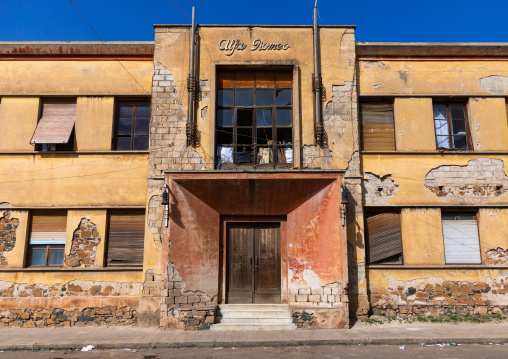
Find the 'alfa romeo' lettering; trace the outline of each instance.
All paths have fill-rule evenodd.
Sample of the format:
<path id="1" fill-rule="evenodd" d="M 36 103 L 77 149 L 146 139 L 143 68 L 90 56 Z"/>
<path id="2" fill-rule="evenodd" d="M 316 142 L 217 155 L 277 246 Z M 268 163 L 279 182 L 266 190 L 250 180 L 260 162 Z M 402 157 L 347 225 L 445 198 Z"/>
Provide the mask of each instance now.
<path id="1" fill-rule="evenodd" d="M 236 50 L 241 51 L 246 49 L 247 45 L 238 39 L 221 39 L 218 44 L 219 50 L 224 51 L 226 56 L 231 56 Z M 285 51 L 291 47 L 288 43 L 265 43 L 259 39 L 255 39 L 252 43 L 251 51 L 256 51 L 275 50 L 279 51 L 281 50 Z"/>

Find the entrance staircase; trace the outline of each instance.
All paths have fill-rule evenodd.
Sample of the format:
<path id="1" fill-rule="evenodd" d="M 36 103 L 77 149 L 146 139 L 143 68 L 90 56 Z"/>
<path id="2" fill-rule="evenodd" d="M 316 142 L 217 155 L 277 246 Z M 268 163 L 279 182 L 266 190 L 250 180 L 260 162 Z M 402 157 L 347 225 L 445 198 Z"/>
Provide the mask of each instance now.
<path id="1" fill-rule="evenodd" d="M 285 304 L 225 304 L 219 306 L 219 310 L 216 317 L 216 324 L 211 326 L 210 330 L 295 330 L 297 325 L 293 324 L 291 312 L 289 305 Z"/>

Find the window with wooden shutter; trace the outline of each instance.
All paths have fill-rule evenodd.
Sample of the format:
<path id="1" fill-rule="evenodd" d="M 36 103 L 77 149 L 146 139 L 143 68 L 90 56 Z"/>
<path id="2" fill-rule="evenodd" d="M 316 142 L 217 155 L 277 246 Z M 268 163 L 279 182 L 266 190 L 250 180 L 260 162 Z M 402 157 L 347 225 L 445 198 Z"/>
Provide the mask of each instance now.
<path id="1" fill-rule="evenodd" d="M 400 213 L 386 212 L 384 213 L 366 213 L 365 227 L 366 239 L 368 250 L 368 264 L 381 264 L 385 263 L 402 264 L 402 244 L 400 224 Z"/>
<path id="2" fill-rule="evenodd" d="M 362 151 L 395 151 L 394 118 L 393 103 L 371 102 L 373 103 L 362 103 L 361 108 L 362 147 Z"/>
<path id="3" fill-rule="evenodd" d="M 76 99 L 48 99 L 42 101 L 42 114 L 30 143 L 38 145 L 38 150 L 46 150 L 73 151 L 73 135 L 76 113 Z"/>
<path id="4" fill-rule="evenodd" d="M 446 264 L 481 264 L 481 257 L 477 222 L 475 213 L 458 213 L 442 212 L 442 222 Z"/>
<path id="5" fill-rule="evenodd" d="M 31 229 L 28 254 L 28 262 L 30 266 L 59 266 L 63 265 L 67 220 L 67 211 L 33 211 L 31 219 Z"/>
<path id="6" fill-rule="evenodd" d="M 122 266 L 143 266 L 144 231 L 145 229 L 145 216 L 144 211 L 130 211 L 128 212 L 118 212 L 110 213 L 109 218 L 107 261 L 107 267 Z"/>

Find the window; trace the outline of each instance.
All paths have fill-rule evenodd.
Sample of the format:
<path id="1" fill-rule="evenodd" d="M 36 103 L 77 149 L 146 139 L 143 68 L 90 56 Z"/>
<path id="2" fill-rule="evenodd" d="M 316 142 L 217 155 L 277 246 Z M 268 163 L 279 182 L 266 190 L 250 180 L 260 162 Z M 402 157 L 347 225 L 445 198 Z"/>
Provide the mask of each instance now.
<path id="1" fill-rule="evenodd" d="M 400 219 L 400 213 L 390 212 L 378 213 L 371 213 L 365 212 L 365 228 L 367 248 L 367 259 L 369 264 L 402 264 L 402 245 Z"/>
<path id="2" fill-rule="evenodd" d="M 460 212 L 456 213 L 448 212 L 442 212 L 442 222 L 446 264 L 481 264 L 481 259 L 477 221 L 475 213 Z"/>
<path id="3" fill-rule="evenodd" d="M 145 223 L 145 214 L 142 209 L 141 211 L 133 211 L 113 212 L 109 214 L 107 260 L 107 267 L 143 266 L 143 260 L 144 237 Z"/>
<path id="4" fill-rule="evenodd" d="M 452 149 L 472 149 L 470 142 L 469 127 L 467 117 L 466 105 L 462 103 L 433 103 L 433 114 L 435 127 L 436 141 L 437 148 Z"/>
<path id="5" fill-rule="evenodd" d="M 41 116 L 31 140 L 31 143 L 36 145 L 36 150 L 45 151 L 72 151 L 74 148 L 74 128 L 76 113 L 76 99 L 43 99 L 41 102 Z"/>
<path id="6" fill-rule="evenodd" d="M 292 100 L 292 71 L 220 71 L 217 75 L 217 103 L 216 126 L 217 166 L 218 170 L 227 163 L 233 163 L 239 167 L 253 167 L 268 168 L 291 167 L 293 162 L 293 123 Z"/>
<path id="7" fill-rule="evenodd" d="M 29 266 L 62 266 L 64 261 L 64 253 L 67 219 L 67 215 L 66 211 L 33 211 L 31 218 L 31 231 L 28 252 L 28 260 L 27 262 Z"/>
<path id="8" fill-rule="evenodd" d="M 117 107 L 113 145 L 114 150 L 149 150 L 149 136 L 150 114 L 150 101 L 138 101 L 136 102 L 124 102 L 118 103 Z"/>
<path id="9" fill-rule="evenodd" d="M 361 103 L 362 151 L 395 151 L 395 141 L 393 101 L 389 102 L 376 101 L 376 102 Z"/>

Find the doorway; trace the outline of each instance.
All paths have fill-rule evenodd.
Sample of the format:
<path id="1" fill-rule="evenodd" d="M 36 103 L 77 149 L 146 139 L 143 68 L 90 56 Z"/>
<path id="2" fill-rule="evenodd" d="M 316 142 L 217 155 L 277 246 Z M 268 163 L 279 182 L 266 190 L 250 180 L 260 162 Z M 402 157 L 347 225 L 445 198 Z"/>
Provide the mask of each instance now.
<path id="1" fill-rule="evenodd" d="M 275 304 L 281 303 L 281 244 L 280 223 L 227 223 L 227 264 L 226 268 L 227 284 L 227 295 L 226 300 L 228 304 L 270 303 Z"/>

